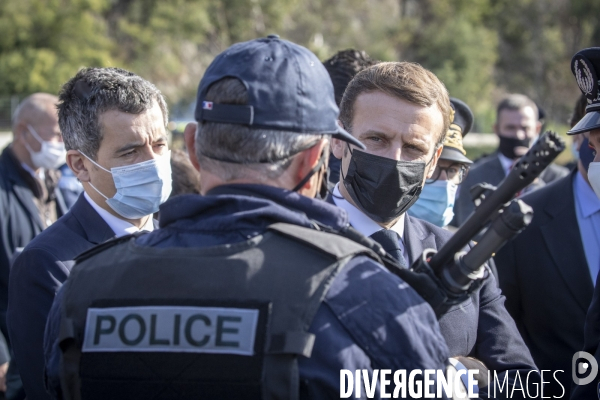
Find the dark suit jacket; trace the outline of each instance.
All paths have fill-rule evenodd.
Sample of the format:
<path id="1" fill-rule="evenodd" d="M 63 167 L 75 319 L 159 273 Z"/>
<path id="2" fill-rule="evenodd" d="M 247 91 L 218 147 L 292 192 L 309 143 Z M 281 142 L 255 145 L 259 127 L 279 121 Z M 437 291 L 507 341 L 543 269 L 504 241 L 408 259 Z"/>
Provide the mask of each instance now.
<path id="1" fill-rule="evenodd" d="M 44 362 L 43 341 L 46 320 L 56 293 L 68 276 L 72 265 L 71 259 L 86 250 L 113 237 L 114 233 L 106 223 L 82 195 L 69 212 L 31 241 L 16 260 L 11 272 L 9 291 L 9 306 L 7 316 L 9 333 L 27 397 L 31 399 L 49 399 L 45 389 L 43 377 Z"/>
<path id="2" fill-rule="evenodd" d="M 40 213 L 34 201 L 34 193 L 23 175 L 30 174 L 23 169 L 10 148 L 6 147 L 0 156 L 0 329 L 7 342 L 9 342 L 9 336 L 6 325 L 6 313 L 8 301 L 9 272 L 12 259 L 17 248 L 24 247 L 37 235 L 43 230 L 44 225 L 40 217 Z M 63 215 L 66 211 L 60 190 L 55 190 L 57 216 Z M 6 360 L 7 355 L 3 354 L 6 347 L 0 344 L 0 361 Z"/>
<path id="3" fill-rule="evenodd" d="M 523 380 L 530 370 L 537 369 L 531 356 L 514 322 L 504 307 L 505 299 L 497 285 L 494 276 L 490 274 L 488 278 L 480 290 L 472 295 L 470 300 L 451 309 L 439 319 L 442 334 L 445 338 L 449 348 L 451 356 L 471 356 L 481 361 L 491 370 L 496 370 L 503 380 L 504 373 L 508 373 L 509 380 L 513 380 L 520 369 Z M 411 264 L 428 248 L 439 249 L 449 240 L 453 233 L 422 220 L 405 215 L 405 223 L 404 240 Z M 516 399 L 520 391 L 515 391 Z"/>
<path id="4" fill-rule="evenodd" d="M 459 191 L 459 196 L 454 207 L 455 217 L 452 224 L 456 226 L 461 226 L 464 222 L 475 209 L 470 193 L 471 187 L 479 183 L 487 182 L 492 185 L 497 186 L 506 176 L 497 152 L 481 159 L 471 167 L 467 176 L 460 186 Z M 568 175 L 569 171 L 564 167 L 555 164 L 551 164 L 543 171 L 538 180 L 525 189 L 525 192 L 531 192 L 540 188 L 549 183 Z"/>
<path id="5" fill-rule="evenodd" d="M 594 288 L 585 255 L 576 215 L 573 188 L 575 172 L 535 192 L 525 195 L 521 199 L 534 208 L 534 216 L 530 225 L 518 236 L 502 248 L 495 257 L 502 291 L 507 298 L 506 307 L 513 317 L 539 368 L 546 370 L 565 370 L 557 375 L 565 389 L 567 399 L 571 382 L 571 357 L 583 347 L 583 330 L 586 313 L 591 301 Z M 552 378 L 543 395 L 560 396 L 564 390 Z"/>

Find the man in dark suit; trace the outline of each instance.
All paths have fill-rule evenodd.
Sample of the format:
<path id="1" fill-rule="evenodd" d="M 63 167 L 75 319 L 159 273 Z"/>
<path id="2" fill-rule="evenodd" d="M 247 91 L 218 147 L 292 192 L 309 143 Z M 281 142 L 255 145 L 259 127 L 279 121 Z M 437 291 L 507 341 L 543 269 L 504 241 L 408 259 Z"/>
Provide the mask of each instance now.
<path id="1" fill-rule="evenodd" d="M 596 236 L 594 225 L 600 225 L 600 203 L 589 183 L 587 170 L 594 157 L 588 143 L 589 133 L 574 136 L 573 142 L 578 152 L 578 161 L 574 170 L 569 175 L 521 198 L 534 209 L 533 220 L 526 230 L 502 248 L 495 257 L 499 274 L 500 287 L 507 299 L 506 308 L 514 319 L 540 370 L 563 371 L 556 374 L 558 381 L 550 380 L 544 391 L 544 395 L 567 398 L 571 384 L 571 356 L 583 347 L 583 330 L 586 313 L 591 301 L 595 282 L 600 264 L 600 235 Z M 584 114 L 577 114 L 580 101 L 578 101 L 574 112 L 571 126 L 575 125 Z"/>
<path id="2" fill-rule="evenodd" d="M 20 250 L 44 229 L 67 211 L 62 195 L 57 185 L 59 174 L 56 169 L 64 162 L 65 152 L 59 127 L 56 106 L 58 97 L 45 93 L 37 93 L 28 97 L 20 103 L 14 115 L 12 129 L 14 137 L 10 145 L 5 148 L 0 156 L 0 331 L 9 340 L 6 324 L 6 313 L 8 301 L 8 291 L 10 264 Z M 13 363 L 8 393 L 15 393 L 21 391 L 19 380 Z M 3 366 L 7 358 L 0 356 Z M 0 372 L 0 380 L 4 379 L 4 372 Z"/>
<path id="3" fill-rule="evenodd" d="M 158 205 L 168 197 L 171 189 L 171 175 L 169 153 L 167 146 L 166 127 L 168 112 L 162 95 L 152 84 L 127 71 L 110 68 L 92 68 L 81 71 L 63 87 L 59 99 L 59 122 L 67 150 L 67 164 L 83 185 L 85 191 L 67 214 L 33 240 L 16 260 L 10 276 L 8 320 L 9 329 L 27 397 L 33 399 L 49 398 L 44 385 L 44 366 L 43 339 L 46 320 L 55 295 L 68 276 L 72 265 L 71 260 L 80 253 L 113 237 L 144 230 L 150 231 L 154 229 L 152 214 L 158 210 Z"/>
<path id="4" fill-rule="evenodd" d="M 599 260 L 589 266 L 582 238 L 583 231 L 578 222 L 579 218 L 593 220 L 592 214 L 600 212 L 600 200 L 596 198 L 587 181 L 587 174 L 582 173 L 583 167 L 579 160 L 579 171 L 575 170 L 569 175 L 533 193 L 523 196 L 522 200 L 534 208 L 533 222 L 521 234 L 502 248 L 495 256 L 499 277 L 500 286 L 507 299 L 506 307 L 514 319 L 540 370 L 564 371 L 556 374 L 561 384 L 553 380 L 545 387 L 544 394 L 558 398 L 568 395 L 571 378 L 571 356 L 583 347 L 583 330 L 585 318 L 592 296 Z M 594 240 L 596 247 L 600 249 L 600 243 Z"/>
<path id="5" fill-rule="evenodd" d="M 365 144 L 366 150 L 362 151 L 334 139 L 332 145 L 334 155 L 342 159 L 341 180 L 334 190 L 331 201 L 348 212 L 351 225 L 363 234 L 377 241 L 404 266 L 412 264 L 427 248 L 438 249 L 450 239 L 452 233 L 427 222 L 408 216 L 405 212 L 417 199 L 425 180 L 432 176 L 441 153 L 444 137 L 450 126 L 452 112 L 446 88 L 432 73 L 413 63 L 381 63 L 359 72 L 346 89 L 341 105 L 340 119 L 345 129 Z M 512 319 L 504 307 L 504 300 L 493 276 L 489 274 L 480 290 L 474 293 L 468 301 L 448 311 L 439 321 L 451 354 L 481 370 L 487 368 L 503 379 L 508 376 L 509 387 L 513 387 L 518 372 L 524 376 L 536 367 Z M 510 397 L 510 393 L 504 393 L 499 396 Z"/>
<path id="6" fill-rule="evenodd" d="M 542 126 L 536 104 L 526 96 L 518 94 L 512 94 L 500 102 L 497 109 L 497 120 L 494 126 L 494 130 L 500 141 L 498 150 L 494 153 L 479 160 L 472 165 L 468 175 L 459 187 L 459 195 L 454 207 L 455 217 L 453 225 L 458 226 L 462 225 L 474 210 L 474 204 L 470 195 L 471 186 L 485 182 L 497 186 L 506 176 L 515 162 L 527 151 L 539 134 Z M 544 185 L 567 175 L 568 169 L 551 163 L 534 183 L 524 190 L 524 193 L 530 192 L 544 186 Z"/>

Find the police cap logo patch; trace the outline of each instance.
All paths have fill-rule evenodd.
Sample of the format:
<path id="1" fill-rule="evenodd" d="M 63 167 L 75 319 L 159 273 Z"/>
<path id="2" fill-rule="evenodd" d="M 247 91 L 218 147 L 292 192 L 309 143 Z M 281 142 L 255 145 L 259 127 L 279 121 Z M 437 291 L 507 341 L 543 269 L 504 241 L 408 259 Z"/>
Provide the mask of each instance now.
<path id="1" fill-rule="evenodd" d="M 575 56 L 572 63 L 572 69 L 577 81 L 577 83 L 581 91 L 589 101 L 595 100 L 598 95 L 598 80 L 594 68 L 587 58 L 580 54 Z"/>

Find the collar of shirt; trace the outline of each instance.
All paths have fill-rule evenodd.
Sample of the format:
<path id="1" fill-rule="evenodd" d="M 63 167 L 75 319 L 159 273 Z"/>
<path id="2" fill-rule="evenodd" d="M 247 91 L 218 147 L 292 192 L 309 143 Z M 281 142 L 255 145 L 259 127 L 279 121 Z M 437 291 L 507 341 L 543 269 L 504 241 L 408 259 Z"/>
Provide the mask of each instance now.
<path id="1" fill-rule="evenodd" d="M 45 177 L 44 170 L 43 168 L 40 168 L 38 173 L 35 172 L 30 166 L 25 163 L 21 163 L 21 165 L 23 168 L 25 170 L 30 173 L 33 177 L 42 180 L 44 180 Z"/>
<path id="2" fill-rule="evenodd" d="M 591 215 L 600 211 L 600 200 L 590 186 L 579 172 L 577 172 L 573 184 L 575 197 L 579 210 L 584 218 L 587 218 Z"/>
<path id="3" fill-rule="evenodd" d="M 350 224 L 359 232 L 366 236 L 370 236 L 374 233 L 383 229 L 383 228 L 360 210 L 344 198 L 341 194 L 338 187 L 340 183 L 337 183 L 333 191 L 333 200 L 336 205 L 346 211 L 349 217 Z M 390 229 L 397 232 L 403 242 L 404 238 L 404 214 L 402 214 L 398 220 Z"/>
<path id="4" fill-rule="evenodd" d="M 515 162 L 515 160 L 513 160 L 505 156 L 499 152 L 498 153 L 498 157 L 505 173 L 505 175 L 508 175 L 511 169 Z"/>
<path id="5" fill-rule="evenodd" d="M 148 219 L 144 226 L 140 229 L 126 221 L 113 215 L 96 204 L 86 192 L 84 192 L 84 196 L 87 201 L 108 225 L 113 231 L 117 237 L 119 237 L 137 232 L 141 230 L 149 231 L 150 232 L 154 230 L 154 225 L 152 216 Z"/>

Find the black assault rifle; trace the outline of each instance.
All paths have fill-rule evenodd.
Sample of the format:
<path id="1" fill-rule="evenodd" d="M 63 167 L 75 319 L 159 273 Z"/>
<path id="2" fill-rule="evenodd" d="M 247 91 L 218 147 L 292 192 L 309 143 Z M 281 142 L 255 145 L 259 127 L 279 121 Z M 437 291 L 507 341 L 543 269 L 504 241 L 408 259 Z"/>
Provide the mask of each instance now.
<path id="1" fill-rule="evenodd" d="M 487 184 L 479 184 L 470 189 L 471 195 L 476 205 L 476 209 L 445 245 L 437 251 L 428 248 L 424 251 L 421 258 L 415 261 L 409 271 L 396 272 L 405 280 L 432 306 L 438 317 L 444 314 L 449 308 L 466 300 L 468 296 L 481 286 L 485 272 L 485 263 L 509 240 L 516 236 L 531 222 L 533 210 L 521 200 L 513 199 L 518 193 L 534 181 L 541 173 L 565 148 L 565 144 L 556 133 L 548 131 L 520 158 L 497 188 Z M 468 248 L 472 239 L 488 226 L 477 244 L 467 252 L 462 249 Z"/>
<path id="2" fill-rule="evenodd" d="M 421 295 L 432 307 L 439 319 L 450 307 L 462 303 L 483 284 L 485 277 L 486 262 L 509 240 L 516 236 L 531 222 L 533 211 L 526 203 L 514 197 L 537 178 L 542 172 L 565 148 L 565 144 L 555 132 L 546 131 L 536 142 L 525 155 L 520 158 L 502 182 L 496 187 L 485 183 L 476 185 L 469 191 L 476 205 L 475 210 L 444 246 L 437 251 L 433 249 L 426 249 L 420 258 L 415 261 L 410 269 L 402 268 L 394 258 L 385 252 L 378 243 L 360 234 L 354 228 L 349 227 L 341 231 L 333 231 L 365 246 L 376 252 L 389 271 L 399 276 Z M 478 243 L 470 248 L 471 241 L 485 229 Z M 329 231 L 328 227 L 315 223 L 317 229 Z M 463 250 L 470 247 L 469 251 Z"/>

